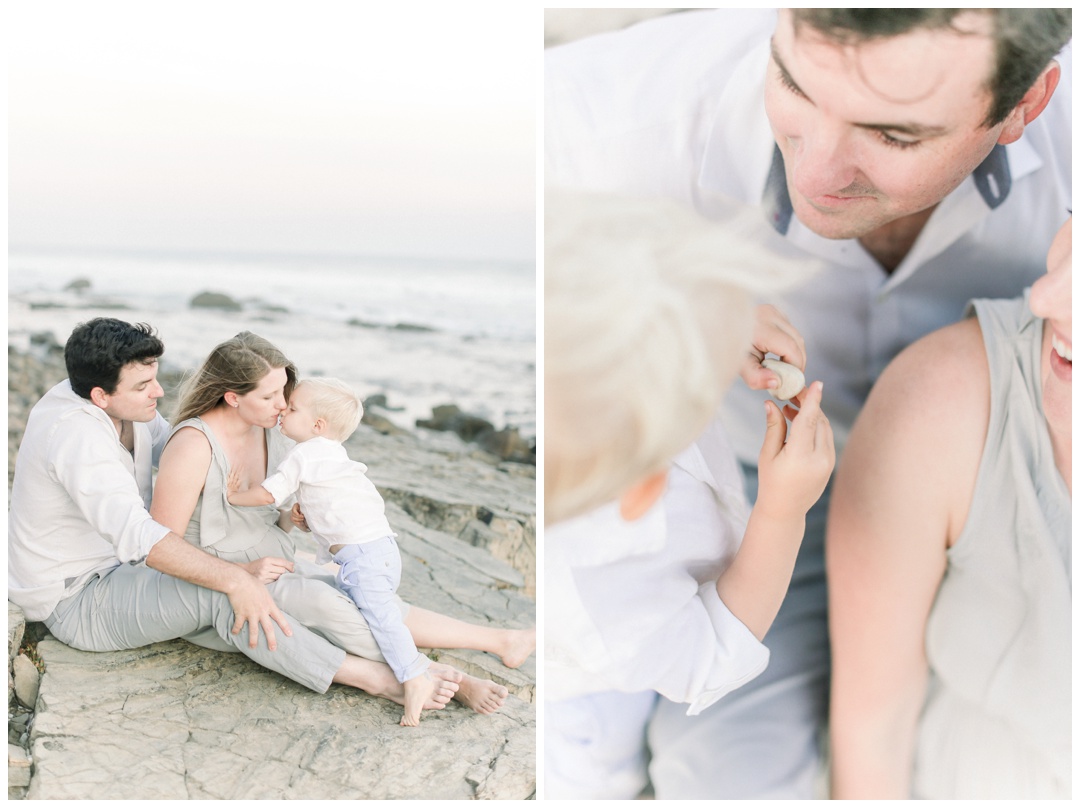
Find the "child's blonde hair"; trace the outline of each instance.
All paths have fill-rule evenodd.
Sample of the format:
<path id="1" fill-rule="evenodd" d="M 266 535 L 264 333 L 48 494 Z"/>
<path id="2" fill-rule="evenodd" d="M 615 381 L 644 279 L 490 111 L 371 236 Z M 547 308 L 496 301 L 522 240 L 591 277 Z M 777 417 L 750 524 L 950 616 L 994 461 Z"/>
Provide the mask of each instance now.
<path id="1" fill-rule="evenodd" d="M 343 442 L 355 431 L 363 416 L 363 405 L 361 399 L 350 386 L 337 378 L 320 377 L 301 380 L 296 386 L 298 391 L 301 387 L 311 395 L 311 404 L 314 416 L 325 420 L 327 426 L 324 434 L 329 439 Z"/>
<path id="2" fill-rule="evenodd" d="M 738 216 L 730 227 L 722 227 L 669 200 L 627 198 L 551 190 L 545 206 L 544 511 L 548 525 L 616 500 L 633 485 L 661 469 L 704 430 L 750 347 L 751 304 L 746 288 L 775 281 L 779 258 L 739 234 L 749 227 L 759 237 L 760 212 Z"/>

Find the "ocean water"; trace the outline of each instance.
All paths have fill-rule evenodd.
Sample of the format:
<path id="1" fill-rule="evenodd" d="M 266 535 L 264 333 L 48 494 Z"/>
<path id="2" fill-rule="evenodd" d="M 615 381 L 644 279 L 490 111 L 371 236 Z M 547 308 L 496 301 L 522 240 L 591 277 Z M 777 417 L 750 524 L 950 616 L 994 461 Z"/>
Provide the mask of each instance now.
<path id="1" fill-rule="evenodd" d="M 391 410 L 383 413 L 400 425 L 412 427 L 416 418 L 428 417 L 433 406 L 450 402 L 493 422 L 497 428 L 513 426 L 529 437 L 536 434 L 536 275 L 532 263 L 356 257 L 122 253 L 12 250 L 9 254 L 9 344 L 26 349 L 31 335 L 50 330 L 61 344 L 76 324 L 99 315 L 153 324 L 166 345 L 164 366 L 185 370 L 195 368 L 215 344 L 245 329 L 268 338 L 297 364 L 301 375 L 338 376 L 364 394 L 385 393 Z M 191 299 L 206 291 L 223 293 L 242 305 L 239 313 L 190 307 Z M 68 288 L 78 280 L 90 281 L 88 288 Z"/>

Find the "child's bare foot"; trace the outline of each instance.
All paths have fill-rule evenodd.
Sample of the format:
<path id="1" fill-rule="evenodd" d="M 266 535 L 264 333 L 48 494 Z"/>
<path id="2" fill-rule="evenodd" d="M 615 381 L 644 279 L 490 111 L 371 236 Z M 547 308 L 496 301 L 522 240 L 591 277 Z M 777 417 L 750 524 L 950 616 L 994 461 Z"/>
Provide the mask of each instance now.
<path id="1" fill-rule="evenodd" d="M 435 693 L 436 685 L 429 673 L 425 672 L 402 683 L 404 690 L 404 714 L 400 722 L 400 726 L 419 726 L 421 711 Z"/>
<path id="2" fill-rule="evenodd" d="M 521 630 L 511 629 L 506 630 L 506 638 L 500 649 L 499 655 L 502 662 L 507 668 L 516 668 L 523 664 L 530 655 L 535 651 L 536 641 L 536 632 L 535 628 Z"/>
<path id="3" fill-rule="evenodd" d="M 497 684 L 490 680 L 482 680 L 464 673 L 458 690 L 454 698 L 480 714 L 490 714 L 495 712 L 503 705 L 508 694 L 507 688 Z"/>
<path id="4" fill-rule="evenodd" d="M 422 705 L 422 709 L 428 710 L 443 709 L 458 692 L 464 673 L 448 666 L 432 662 L 427 673 L 433 683 L 433 692 Z M 393 700 L 404 706 L 407 702 L 405 697 Z"/>

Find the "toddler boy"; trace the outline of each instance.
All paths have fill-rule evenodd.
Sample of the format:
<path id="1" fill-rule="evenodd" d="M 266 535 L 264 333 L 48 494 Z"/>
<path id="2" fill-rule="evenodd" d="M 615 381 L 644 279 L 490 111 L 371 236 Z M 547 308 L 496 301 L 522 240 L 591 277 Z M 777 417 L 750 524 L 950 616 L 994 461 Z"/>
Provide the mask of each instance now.
<path id="1" fill-rule="evenodd" d="M 307 523 L 318 543 L 317 564 L 333 560 L 340 566 L 336 582 L 361 611 L 388 665 L 404 688 L 405 702 L 401 726 L 418 726 L 423 705 L 435 687 L 427 672 L 430 661 L 418 651 L 394 598 L 401 576 L 401 557 L 386 516 L 383 499 L 365 473 L 368 467 L 349 458 L 342 444 L 356 429 L 364 411 L 357 394 L 338 379 L 306 379 L 296 386 L 280 419 L 280 432 L 298 443 L 262 485 L 242 492 L 236 490 L 239 481 L 234 473 L 229 480 L 229 503 L 238 506 L 276 505 L 280 507 L 295 493 Z"/>
<path id="2" fill-rule="evenodd" d="M 765 402 L 766 435 L 760 457 L 760 493 L 752 513 L 726 432 L 715 418 L 719 398 L 738 373 L 754 389 L 775 388 L 779 379 L 759 364 L 769 352 L 801 369 L 807 364 L 802 339 L 787 318 L 770 305 L 751 309 L 747 288 L 767 289 L 807 267 L 786 262 L 778 250 L 761 246 L 768 234 L 745 232 L 765 225 L 760 211 L 750 211 L 725 229 L 670 201 L 548 191 L 545 208 L 545 798 L 635 798 L 647 781 L 646 727 L 659 694 L 699 712 L 763 671 L 770 655 L 762 642 L 789 584 L 808 509 L 819 498 L 834 464 L 832 432 L 820 408 L 822 389 L 817 381 L 794 396 L 802 410 Z"/>

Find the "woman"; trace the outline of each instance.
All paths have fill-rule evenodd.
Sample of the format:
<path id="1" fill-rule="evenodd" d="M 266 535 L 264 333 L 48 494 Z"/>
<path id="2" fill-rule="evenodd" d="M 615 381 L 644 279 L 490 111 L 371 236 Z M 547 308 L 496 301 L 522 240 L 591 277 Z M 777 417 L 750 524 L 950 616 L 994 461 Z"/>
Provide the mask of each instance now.
<path id="1" fill-rule="evenodd" d="M 832 705 L 833 791 L 834 797 L 923 798 L 1043 798 L 1071 796 L 1071 219 L 1056 235 L 1047 260 L 1048 271 L 1021 300 L 974 301 L 975 317 L 933 333 L 902 353 L 881 377 L 854 429 L 835 484 L 827 541 L 833 671 Z"/>
<path id="2" fill-rule="evenodd" d="M 228 505 L 226 485 L 230 468 L 236 470 L 247 486 L 259 486 L 287 450 L 289 442 L 274 428 L 296 382 L 296 368 L 270 342 L 247 331 L 217 346 L 194 376 L 183 387 L 172 436 L 162 453 L 151 512 L 155 520 L 214 555 L 237 563 L 266 585 L 281 610 L 357 658 L 355 665 L 370 679 L 374 693 L 401 703 L 402 693 L 360 613 L 350 599 L 335 587 L 333 574 L 295 557 L 292 541 L 278 524 L 291 520 L 272 507 L 238 508 Z M 535 630 L 497 629 L 473 625 L 401 603 L 406 623 L 418 646 L 480 649 L 498 655 L 508 667 L 518 667 L 531 653 L 535 644 Z M 496 711 L 506 699 L 506 687 L 457 672 L 445 665 L 432 665 L 432 677 L 458 684 L 454 697 L 483 715 Z M 291 519 L 300 525 L 303 517 L 295 507 Z"/>

